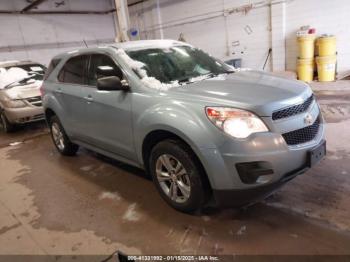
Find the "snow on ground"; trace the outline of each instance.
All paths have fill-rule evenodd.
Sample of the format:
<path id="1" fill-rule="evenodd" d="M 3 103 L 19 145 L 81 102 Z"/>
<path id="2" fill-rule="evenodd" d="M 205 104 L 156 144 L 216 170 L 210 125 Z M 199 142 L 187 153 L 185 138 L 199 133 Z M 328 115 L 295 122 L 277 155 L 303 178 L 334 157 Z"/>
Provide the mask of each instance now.
<path id="1" fill-rule="evenodd" d="M 110 200 L 117 200 L 117 201 L 121 200 L 121 197 L 118 192 L 111 192 L 105 191 L 107 192 L 102 192 L 99 196 L 99 200 L 109 199 Z"/>
<path id="2" fill-rule="evenodd" d="M 123 216 L 123 220 L 134 222 L 140 220 L 140 216 L 138 212 L 136 210 L 137 205 L 138 204 L 134 203 L 130 205 L 129 206 Z"/>

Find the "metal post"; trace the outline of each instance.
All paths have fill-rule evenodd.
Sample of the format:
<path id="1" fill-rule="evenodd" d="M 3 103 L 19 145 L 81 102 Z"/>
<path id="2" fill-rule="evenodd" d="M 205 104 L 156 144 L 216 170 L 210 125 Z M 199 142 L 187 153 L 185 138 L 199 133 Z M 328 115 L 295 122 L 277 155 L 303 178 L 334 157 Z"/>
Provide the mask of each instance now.
<path id="1" fill-rule="evenodd" d="M 115 0 L 116 12 L 117 19 L 116 24 L 117 30 L 119 33 L 116 39 L 116 41 L 122 41 L 120 42 L 129 41 L 128 32 L 128 31 L 130 27 L 130 20 L 129 16 L 127 0 Z"/>

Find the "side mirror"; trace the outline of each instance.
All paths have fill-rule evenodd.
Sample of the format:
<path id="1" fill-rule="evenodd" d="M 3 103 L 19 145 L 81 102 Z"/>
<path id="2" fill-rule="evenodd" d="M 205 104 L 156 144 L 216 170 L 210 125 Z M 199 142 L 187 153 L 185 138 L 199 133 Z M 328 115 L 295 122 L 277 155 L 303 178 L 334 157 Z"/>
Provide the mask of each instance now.
<path id="1" fill-rule="evenodd" d="M 126 80 L 120 80 L 120 78 L 116 76 L 109 76 L 107 77 L 102 77 L 98 79 L 97 80 L 97 88 L 98 90 L 109 91 L 117 91 L 122 90 L 120 91 L 125 91 L 129 90 L 129 86 Z"/>

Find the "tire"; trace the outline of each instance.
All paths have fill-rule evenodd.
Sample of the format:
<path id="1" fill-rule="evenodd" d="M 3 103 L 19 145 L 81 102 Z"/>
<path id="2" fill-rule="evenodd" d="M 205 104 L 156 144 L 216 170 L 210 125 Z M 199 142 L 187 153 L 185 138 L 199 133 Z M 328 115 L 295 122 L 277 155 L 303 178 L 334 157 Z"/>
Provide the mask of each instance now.
<path id="1" fill-rule="evenodd" d="M 192 213 L 201 209 L 208 199 L 208 184 L 204 178 L 205 175 L 195 155 L 189 146 L 178 140 L 172 140 L 168 139 L 158 143 L 151 151 L 149 162 L 150 172 L 156 187 L 163 199 L 171 206 L 177 210 L 187 213 Z"/>
<path id="2" fill-rule="evenodd" d="M 79 146 L 71 142 L 66 134 L 62 125 L 57 116 L 52 116 L 49 121 L 50 125 L 51 137 L 56 148 L 62 155 L 67 156 L 74 156 L 77 152 L 79 148 Z"/>
<path id="3" fill-rule="evenodd" d="M 2 129 L 3 129 L 5 133 L 9 133 L 14 131 L 15 129 L 15 125 L 11 124 L 8 120 L 4 113 L 5 112 L 1 112 L 0 114 L 0 118 Z"/>

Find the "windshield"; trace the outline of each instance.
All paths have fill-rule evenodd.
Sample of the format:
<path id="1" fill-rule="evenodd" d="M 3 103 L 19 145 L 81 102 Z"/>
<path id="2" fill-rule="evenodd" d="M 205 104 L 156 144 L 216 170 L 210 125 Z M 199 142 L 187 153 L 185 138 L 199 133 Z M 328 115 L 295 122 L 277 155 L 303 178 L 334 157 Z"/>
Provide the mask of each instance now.
<path id="1" fill-rule="evenodd" d="M 15 86 L 19 86 L 26 85 L 33 83 L 36 81 L 42 81 L 45 73 L 46 67 L 40 64 L 26 64 L 22 65 L 17 65 L 3 68 L 0 75 L 0 89 L 6 89 L 11 88 Z"/>
<path id="2" fill-rule="evenodd" d="M 146 70 L 148 77 L 153 77 L 163 83 L 170 83 L 174 81 L 190 81 L 191 78 L 208 75 L 209 76 L 215 76 L 220 74 L 229 73 L 233 71 L 232 67 L 210 56 L 199 49 L 189 46 L 173 46 L 168 48 L 156 48 L 132 51 L 126 51 L 129 56 L 134 60 L 142 62 L 145 66 L 142 68 Z"/>
<path id="3" fill-rule="evenodd" d="M 39 64 L 25 64 L 23 65 L 18 65 L 10 67 L 7 67 L 4 69 L 8 70 L 12 68 L 20 68 L 28 72 L 28 78 L 24 78 L 26 79 L 31 78 L 29 79 L 39 80 L 43 80 L 46 68 L 43 65 Z"/>

